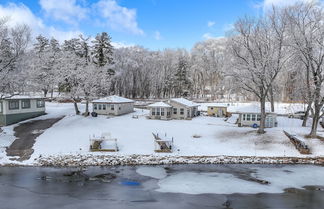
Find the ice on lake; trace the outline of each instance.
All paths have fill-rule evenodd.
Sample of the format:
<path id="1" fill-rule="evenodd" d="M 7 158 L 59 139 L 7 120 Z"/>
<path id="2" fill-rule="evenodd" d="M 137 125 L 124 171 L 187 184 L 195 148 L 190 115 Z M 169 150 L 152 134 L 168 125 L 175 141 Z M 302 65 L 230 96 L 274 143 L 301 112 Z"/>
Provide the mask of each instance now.
<path id="1" fill-rule="evenodd" d="M 151 177 L 157 179 L 162 179 L 166 177 L 167 175 L 165 169 L 162 167 L 152 167 L 146 166 L 142 166 L 138 168 L 137 167 L 136 172 L 139 174 L 145 176 Z"/>
<path id="2" fill-rule="evenodd" d="M 163 179 L 159 180 L 158 184 L 160 188 L 155 191 L 161 192 L 182 193 L 191 194 L 202 194 L 206 193 L 221 194 L 246 193 L 246 194 L 269 193 L 282 193 L 287 188 L 294 188 L 303 189 L 304 186 L 324 186 L 324 167 L 312 166 L 284 166 L 280 168 L 255 168 L 251 173 L 251 177 L 263 180 L 269 181 L 270 185 L 263 184 L 245 179 L 240 178 L 230 173 L 206 172 L 180 172 L 172 174 Z"/>

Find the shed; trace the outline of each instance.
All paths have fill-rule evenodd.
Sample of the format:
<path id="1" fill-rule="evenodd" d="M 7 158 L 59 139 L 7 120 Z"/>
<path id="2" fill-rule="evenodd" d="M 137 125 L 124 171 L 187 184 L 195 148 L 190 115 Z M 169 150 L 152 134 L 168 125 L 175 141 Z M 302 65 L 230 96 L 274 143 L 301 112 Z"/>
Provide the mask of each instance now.
<path id="1" fill-rule="evenodd" d="M 166 120 L 171 119 L 171 116 L 172 106 L 164 102 L 157 102 L 152 104 L 151 104 L 147 106 L 150 111 L 149 119 L 162 119 Z"/>
<path id="2" fill-rule="evenodd" d="M 207 115 L 209 116 L 222 117 L 226 117 L 227 115 L 227 105 L 218 104 L 216 105 L 208 105 L 207 108 Z"/>
<path id="3" fill-rule="evenodd" d="M 121 115 L 129 113 L 134 112 L 134 101 L 129 99 L 114 95 L 108 97 L 95 100 L 92 101 L 93 105 L 93 112 L 95 112 L 100 115 Z"/>
<path id="4" fill-rule="evenodd" d="M 239 113 L 238 124 L 239 127 L 243 126 L 247 126 L 256 127 L 260 126 L 261 115 L 261 111 L 259 106 L 255 105 L 250 105 L 239 109 L 238 112 Z M 267 108 L 266 111 L 266 116 L 265 123 L 265 127 L 268 128 L 276 127 L 277 125 L 277 114 L 275 113 L 270 112 Z"/>
<path id="5" fill-rule="evenodd" d="M 14 96 L 0 99 L 0 125 L 3 126 L 13 124 L 21 121 L 39 116 L 45 114 L 45 102 L 44 98 L 40 97 L 35 97 L 24 95 L 16 95 Z"/>

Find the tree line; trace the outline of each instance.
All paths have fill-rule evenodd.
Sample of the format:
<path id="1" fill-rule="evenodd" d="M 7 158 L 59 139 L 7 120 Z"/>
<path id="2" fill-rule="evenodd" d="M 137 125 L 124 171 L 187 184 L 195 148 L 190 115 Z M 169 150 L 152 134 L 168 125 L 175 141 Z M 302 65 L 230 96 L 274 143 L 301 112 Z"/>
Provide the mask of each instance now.
<path id="1" fill-rule="evenodd" d="M 308 116 L 312 114 L 313 122 L 310 136 L 315 137 L 324 102 L 322 87 L 323 82 L 324 42 L 324 13 L 321 3 L 311 2 L 309 3 L 298 3 L 292 6 L 282 7 L 274 7 L 258 17 L 247 16 L 240 18 L 235 22 L 233 30 L 229 31 L 226 37 L 206 40 L 196 43 L 190 51 L 183 49 L 167 49 L 156 51 L 150 50 L 140 46 L 114 48 L 111 43 L 111 38 L 107 32 L 98 33 L 95 38 L 80 36 L 60 43 L 53 37 L 49 39 L 41 35 L 37 36 L 35 40 L 31 40 L 31 30 L 25 25 L 19 25 L 13 28 L 8 26 L 6 17 L 0 20 L 0 96 L 4 97 L 25 92 L 43 92 L 44 96 L 49 96 L 56 92 L 60 92 L 74 101 L 75 111 L 80 114 L 77 103 L 81 97 L 86 101 L 86 116 L 89 112 L 88 104 L 91 99 L 113 94 L 124 96 L 130 98 L 157 98 L 186 97 L 216 101 L 259 100 L 261 108 L 261 124 L 258 133 L 264 133 L 265 115 L 265 104 L 268 100 L 271 104 L 271 111 L 274 111 L 274 101 L 302 102 L 307 104 L 306 113 L 303 123 L 305 127 Z"/>

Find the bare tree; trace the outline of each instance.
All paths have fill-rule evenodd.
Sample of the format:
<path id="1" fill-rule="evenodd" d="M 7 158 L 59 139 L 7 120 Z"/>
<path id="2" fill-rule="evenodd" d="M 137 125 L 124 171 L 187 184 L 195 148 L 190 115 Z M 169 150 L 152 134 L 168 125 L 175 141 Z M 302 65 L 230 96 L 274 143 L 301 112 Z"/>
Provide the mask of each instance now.
<path id="1" fill-rule="evenodd" d="M 265 105 L 267 96 L 276 78 L 289 58 L 289 53 L 285 53 L 286 22 L 280 18 L 281 14 L 279 10 L 274 7 L 271 13 L 258 19 L 245 17 L 236 22 L 233 36 L 228 40 L 229 52 L 232 57 L 232 72 L 229 74 L 239 83 L 241 88 L 254 94 L 259 99 L 261 108 L 261 118 L 258 133 L 264 133 L 266 114 Z"/>
<path id="2" fill-rule="evenodd" d="M 303 125 L 306 125 L 306 121 L 313 102 L 314 108 L 313 120 L 310 135 L 312 137 L 316 137 L 318 123 L 321 116 L 321 110 L 324 103 L 324 99 L 322 91 L 322 87 L 324 79 L 324 73 L 323 69 L 324 59 L 324 14 L 321 5 L 313 2 L 311 3 L 297 4 L 286 9 L 286 15 L 289 21 L 289 33 L 292 47 L 300 60 L 301 60 L 304 66 L 306 77 L 307 100 L 308 104 L 305 120 Z"/>

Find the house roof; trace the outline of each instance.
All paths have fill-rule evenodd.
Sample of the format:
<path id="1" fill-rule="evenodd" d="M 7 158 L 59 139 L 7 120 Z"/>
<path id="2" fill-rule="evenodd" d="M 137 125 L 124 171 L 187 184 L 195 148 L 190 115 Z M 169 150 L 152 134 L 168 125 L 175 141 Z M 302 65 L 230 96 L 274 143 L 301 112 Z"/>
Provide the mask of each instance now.
<path id="1" fill-rule="evenodd" d="M 148 105 L 148 107 L 170 107 L 171 109 L 172 106 L 166 103 L 162 102 L 158 102 Z"/>
<path id="2" fill-rule="evenodd" d="M 226 107 L 227 109 L 228 105 L 224 104 L 209 104 L 211 105 L 207 105 L 207 107 Z"/>
<path id="3" fill-rule="evenodd" d="M 44 97 L 38 96 L 22 95 L 14 95 L 14 96 L 2 98 L 4 100 L 9 100 L 24 99 L 44 99 Z"/>
<path id="4" fill-rule="evenodd" d="M 260 106 L 253 104 L 251 105 L 243 106 L 239 108 L 237 108 L 237 112 L 242 113 L 261 113 L 261 109 Z M 270 110 L 266 108 L 265 111 L 266 113 L 270 113 Z"/>
<path id="5" fill-rule="evenodd" d="M 188 107 L 195 107 L 200 105 L 184 98 L 173 98 L 171 99 L 170 100 L 178 103 Z"/>
<path id="6" fill-rule="evenodd" d="M 95 100 L 94 100 L 91 102 L 98 103 L 132 103 L 135 101 L 133 100 L 127 99 L 127 98 L 116 96 L 118 95 L 114 95 L 110 96 L 103 98 Z"/>

